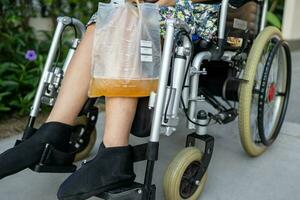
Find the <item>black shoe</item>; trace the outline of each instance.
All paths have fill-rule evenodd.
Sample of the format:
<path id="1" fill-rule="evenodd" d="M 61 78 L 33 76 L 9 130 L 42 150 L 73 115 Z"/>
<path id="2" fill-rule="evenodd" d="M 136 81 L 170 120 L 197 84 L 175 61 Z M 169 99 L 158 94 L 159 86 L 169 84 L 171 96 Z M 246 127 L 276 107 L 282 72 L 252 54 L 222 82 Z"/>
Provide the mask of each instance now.
<path id="1" fill-rule="evenodd" d="M 67 151 L 69 148 L 69 143 L 73 127 L 59 122 L 49 122 L 44 124 L 38 129 L 36 133 L 29 138 L 24 141 L 16 146 L 6 151 L 0 155 L 0 179 L 18 172 L 32 166 L 36 164 L 40 161 L 44 148 L 47 143 L 52 145 L 56 148 L 61 151 Z"/>
<path id="2" fill-rule="evenodd" d="M 59 200 L 82 200 L 87 199 L 93 196 L 98 195 L 103 192 L 113 189 L 132 184 L 135 178 L 135 175 L 133 169 L 133 152 L 131 146 L 106 148 L 102 143 L 96 157 L 90 161 L 86 163 L 77 171 L 72 174 L 60 187 L 57 196 Z"/>

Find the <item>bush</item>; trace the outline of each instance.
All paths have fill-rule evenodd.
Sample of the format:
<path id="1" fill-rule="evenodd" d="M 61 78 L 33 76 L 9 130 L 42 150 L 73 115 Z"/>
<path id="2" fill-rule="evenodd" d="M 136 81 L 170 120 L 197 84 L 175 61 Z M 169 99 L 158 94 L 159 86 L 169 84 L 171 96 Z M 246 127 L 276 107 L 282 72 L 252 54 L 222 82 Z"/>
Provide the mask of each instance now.
<path id="1" fill-rule="evenodd" d="M 26 1 L 20 1 L 20 5 L 15 5 L 9 0 L 3 0 L 0 4 L 0 53 L 0 115 L 0 119 L 9 114 L 11 115 L 16 112 L 21 115 L 29 111 L 35 92 L 36 87 L 39 79 L 48 49 L 49 42 L 41 42 L 37 40 L 32 30 L 28 25 L 29 14 L 32 10 L 30 4 L 26 4 Z"/>
<path id="2" fill-rule="evenodd" d="M 40 0 L 41 8 L 41 15 L 44 16 L 49 16 L 54 17 L 59 16 L 63 16 L 65 15 L 77 18 L 86 23 L 94 12 L 97 10 L 99 1 L 91 0 L 81 1 L 83 0 Z M 103 2 L 107 2 L 110 0 L 100 0 Z"/>
<path id="3" fill-rule="evenodd" d="M 267 20 L 269 24 L 276 27 L 280 29 L 282 28 L 282 22 L 284 9 L 284 5 L 285 1 L 283 0 L 270 0 L 270 8 L 268 13 L 267 14 Z"/>
<path id="4" fill-rule="evenodd" d="M 1 0 L 0 5 L 0 65 L 0 119 L 14 114 L 21 115 L 28 113 L 33 100 L 38 83 L 48 52 L 53 33 L 46 33 L 47 41 L 39 41 L 34 34 L 33 29 L 28 25 L 29 17 L 36 16 L 51 17 L 55 20 L 57 16 L 63 16 L 65 15 L 75 17 L 86 23 L 89 18 L 97 9 L 98 1 L 89 0 L 85 1 L 75 0 L 61 0 L 63 1 L 47 0 L 34 1 L 28 0 L 19 0 L 17 4 L 12 0 Z M 60 58 L 65 58 L 66 49 L 64 49 Z M 35 6 L 32 5 L 35 1 Z"/>

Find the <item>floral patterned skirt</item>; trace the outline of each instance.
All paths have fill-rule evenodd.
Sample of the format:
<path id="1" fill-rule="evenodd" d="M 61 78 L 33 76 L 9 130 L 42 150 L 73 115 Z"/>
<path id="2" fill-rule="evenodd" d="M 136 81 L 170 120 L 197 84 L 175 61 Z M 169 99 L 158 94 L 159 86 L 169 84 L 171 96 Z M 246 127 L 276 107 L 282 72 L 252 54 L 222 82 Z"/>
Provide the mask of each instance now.
<path id="1" fill-rule="evenodd" d="M 161 6 L 160 8 L 161 22 L 160 20 L 161 28 L 161 35 L 164 36 L 166 31 L 165 23 L 166 25 L 166 19 L 172 18 L 176 18 L 185 21 L 190 27 L 194 27 L 196 31 L 196 35 L 200 38 L 204 40 L 209 41 L 216 35 L 217 30 L 218 12 L 219 14 L 220 4 L 213 4 L 193 3 L 189 0 L 179 0 L 174 7 L 168 6 Z M 96 12 L 91 18 L 87 24 L 87 26 L 96 22 Z"/>

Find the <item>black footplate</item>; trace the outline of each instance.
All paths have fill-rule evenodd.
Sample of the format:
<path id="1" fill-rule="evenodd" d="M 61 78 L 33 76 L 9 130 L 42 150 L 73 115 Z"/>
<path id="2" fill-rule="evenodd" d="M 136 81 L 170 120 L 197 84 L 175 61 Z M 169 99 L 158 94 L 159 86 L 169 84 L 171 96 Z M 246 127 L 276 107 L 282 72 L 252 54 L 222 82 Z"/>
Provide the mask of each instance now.
<path id="1" fill-rule="evenodd" d="M 63 166 L 54 166 L 38 164 L 39 165 L 36 165 L 32 167 L 30 167 L 30 169 L 36 172 L 43 173 L 68 173 L 75 172 L 77 167 L 75 165 Z"/>
<path id="2" fill-rule="evenodd" d="M 144 185 L 139 183 L 133 183 L 132 185 L 125 187 L 120 188 L 106 192 L 103 193 L 97 196 L 98 197 L 105 200 L 147 200 L 155 200 L 155 193 L 156 189 L 155 185 L 152 185 L 150 193 L 149 198 L 145 198 L 145 192 Z"/>
<path id="3" fill-rule="evenodd" d="M 76 171 L 76 166 L 72 164 L 74 162 L 75 154 L 76 153 L 64 152 L 60 151 L 56 149 L 52 145 L 48 144 L 46 144 L 40 160 L 38 164 L 31 167 L 29 168 L 32 170 L 36 172 L 43 173 L 70 173 Z M 15 144 L 15 146 L 23 142 L 21 141 L 23 140 L 17 140 Z"/>
<path id="4" fill-rule="evenodd" d="M 30 169 L 36 172 L 45 173 L 68 173 L 76 171 L 76 166 L 72 164 L 74 163 L 75 153 L 69 152 L 63 152 L 58 150 L 53 146 L 49 144 L 46 144 L 40 160 L 38 164 L 34 166 L 31 166 Z M 37 129 L 29 127 L 27 127 L 24 132 L 23 134 L 23 138 L 21 140 L 17 140 L 15 144 L 16 147 L 18 145 L 27 139 L 34 135 Z"/>
<path id="5" fill-rule="evenodd" d="M 51 173 L 68 173 L 76 171 L 76 166 L 72 164 L 74 162 L 75 154 L 73 153 L 68 153 L 60 151 L 56 149 L 51 145 L 46 143 L 44 151 L 41 157 L 39 164 L 36 165 L 29 168 L 36 172 Z"/>

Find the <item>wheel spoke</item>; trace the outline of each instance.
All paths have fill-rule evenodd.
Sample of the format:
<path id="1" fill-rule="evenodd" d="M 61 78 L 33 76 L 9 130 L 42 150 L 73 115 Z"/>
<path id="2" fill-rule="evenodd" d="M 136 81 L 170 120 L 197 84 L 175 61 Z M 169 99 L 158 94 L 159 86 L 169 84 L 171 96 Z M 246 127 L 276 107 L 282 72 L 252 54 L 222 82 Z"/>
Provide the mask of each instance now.
<path id="1" fill-rule="evenodd" d="M 266 116 L 264 120 L 264 131 L 265 129 L 264 133 L 267 139 L 269 139 L 269 137 L 270 137 L 273 125 L 273 121 L 270 121 L 272 117 L 272 112 L 268 112 L 265 114 Z"/>
<path id="2" fill-rule="evenodd" d="M 253 141 L 255 141 L 259 140 L 258 133 L 257 118 L 257 109 L 253 106 L 252 105 L 251 112 L 251 123 L 252 137 Z"/>
<path id="3" fill-rule="evenodd" d="M 276 96 L 281 97 L 285 97 L 286 95 L 286 93 L 284 92 L 277 92 Z"/>
<path id="4" fill-rule="evenodd" d="M 190 174 L 188 175 L 184 175 L 183 174 L 182 179 L 185 180 L 189 181 L 191 179 L 192 175 Z"/>
<path id="5" fill-rule="evenodd" d="M 182 185 L 181 184 L 182 191 L 186 191 L 186 188 L 190 187 L 190 183 L 189 180 L 185 179 L 183 179 L 181 183 Z"/>
<path id="6" fill-rule="evenodd" d="M 270 110 L 270 109 L 274 107 L 274 102 L 276 101 L 271 101 L 273 102 L 265 103 L 264 113 L 268 113 Z"/>

